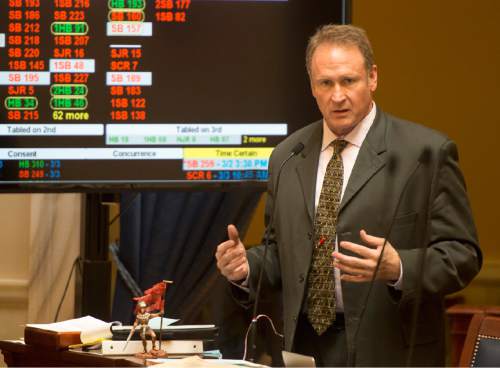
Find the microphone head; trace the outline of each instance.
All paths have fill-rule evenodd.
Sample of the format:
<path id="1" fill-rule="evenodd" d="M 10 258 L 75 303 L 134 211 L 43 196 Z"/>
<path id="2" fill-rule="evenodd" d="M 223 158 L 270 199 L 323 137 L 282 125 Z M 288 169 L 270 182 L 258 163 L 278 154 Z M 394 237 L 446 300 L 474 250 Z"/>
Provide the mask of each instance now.
<path id="1" fill-rule="evenodd" d="M 429 165 L 432 159 L 432 154 L 431 150 L 427 145 L 423 150 L 419 158 L 419 162 L 423 165 Z"/>
<path id="2" fill-rule="evenodd" d="M 395 172 L 398 166 L 399 162 L 398 158 L 395 154 L 391 154 L 388 158 L 387 164 L 387 168 L 390 175 L 394 175 Z"/>
<path id="3" fill-rule="evenodd" d="M 295 145 L 291 151 L 292 154 L 295 155 L 299 154 L 305 147 L 303 143 L 301 142 L 300 142 L 296 145 Z"/>

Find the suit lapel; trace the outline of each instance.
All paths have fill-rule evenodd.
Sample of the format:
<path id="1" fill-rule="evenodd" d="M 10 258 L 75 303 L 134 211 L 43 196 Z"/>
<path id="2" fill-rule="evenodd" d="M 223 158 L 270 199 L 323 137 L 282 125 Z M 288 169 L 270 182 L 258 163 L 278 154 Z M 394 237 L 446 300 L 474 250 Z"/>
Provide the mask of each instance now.
<path id="1" fill-rule="evenodd" d="M 368 182 L 370 178 L 386 164 L 386 144 L 385 140 L 386 126 L 386 120 L 385 116 L 381 111 L 377 109 L 377 114 L 372 126 L 362 144 L 350 177 L 344 194 L 342 200 L 339 211 L 341 212 L 345 206 L 347 206 L 359 190 Z"/>
<path id="2" fill-rule="evenodd" d="M 355 195 L 369 180 L 372 176 L 385 166 L 386 162 L 386 129 L 387 123 L 386 118 L 383 112 L 377 109 L 377 114 L 373 124 L 368 133 L 361 147 L 346 188 L 340 207 L 340 211 L 349 204 Z M 312 225 L 314 217 L 314 202 L 318 163 L 322 139 L 322 121 L 318 121 L 310 136 L 304 140 L 305 148 L 296 166 L 296 170 L 302 190 L 303 196 L 309 217 Z"/>
<path id="3" fill-rule="evenodd" d="M 311 134 L 304 142 L 305 148 L 296 166 L 296 170 L 302 190 L 303 196 L 311 224 L 313 223 L 314 213 L 314 204 L 316 180 L 319 156 L 321 148 L 322 136 L 322 121 L 314 123 L 316 125 Z"/>

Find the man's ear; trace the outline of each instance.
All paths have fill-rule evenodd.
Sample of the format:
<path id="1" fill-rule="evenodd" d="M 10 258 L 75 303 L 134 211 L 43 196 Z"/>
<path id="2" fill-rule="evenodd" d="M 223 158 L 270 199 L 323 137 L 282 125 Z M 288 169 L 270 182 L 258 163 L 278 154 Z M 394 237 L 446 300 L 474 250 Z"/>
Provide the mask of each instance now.
<path id="1" fill-rule="evenodd" d="M 309 77 L 309 82 L 311 83 L 309 83 L 311 90 L 311 92 L 314 98 L 316 98 L 316 95 L 314 85 L 312 80 L 310 76 Z"/>
<path id="2" fill-rule="evenodd" d="M 371 69 L 368 74 L 368 81 L 370 90 L 372 93 L 376 90 L 378 82 L 378 70 L 377 65 L 373 65 Z"/>

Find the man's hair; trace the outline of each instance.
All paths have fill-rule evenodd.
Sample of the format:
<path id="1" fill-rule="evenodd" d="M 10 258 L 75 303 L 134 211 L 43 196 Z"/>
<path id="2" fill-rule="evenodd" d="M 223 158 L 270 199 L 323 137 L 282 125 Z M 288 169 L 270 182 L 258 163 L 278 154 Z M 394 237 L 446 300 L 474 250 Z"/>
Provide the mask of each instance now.
<path id="1" fill-rule="evenodd" d="M 357 46 L 364 58 L 366 70 L 370 71 L 374 63 L 373 51 L 369 40 L 365 31 L 361 28 L 351 25 L 341 25 L 329 24 L 319 27 L 316 32 L 309 40 L 306 52 L 306 65 L 309 76 L 311 74 L 311 65 L 312 57 L 317 48 L 322 44 L 329 44 L 343 46 Z"/>

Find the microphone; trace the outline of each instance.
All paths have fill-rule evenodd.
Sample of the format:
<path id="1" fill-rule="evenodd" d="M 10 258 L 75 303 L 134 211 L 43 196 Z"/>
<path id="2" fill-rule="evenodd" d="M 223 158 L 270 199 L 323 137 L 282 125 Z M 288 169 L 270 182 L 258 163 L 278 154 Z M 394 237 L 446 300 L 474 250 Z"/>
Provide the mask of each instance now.
<path id="1" fill-rule="evenodd" d="M 135 297 L 139 297 L 143 295 L 143 292 L 134 278 L 130 273 L 126 267 L 121 260 L 119 254 L 119 241 L 117 240 L 109 245 L 109 249 L 112 260 L 115 264 L 118 274 L 121 278 L 125 285 L 129 290 L 131 294 Z M 120 205 L 120 211 L 108 222 L 107 226 L 109 227 L 118 220 L 125 214 L 130 210 L 135 201 L 141 193 L 136 191 L 123 205 Z"/>
<path id="2" fill-rule="evenodd" d="M 418 274 L 419 276 L 417 280 L 415 303 L 413 308 L 412 319 L 410 334 L 409 348 L 406 365 L 410 367 L 413 354 L 416 336 L 418 316 L 422 297 L 423 279 L 423 275 L 425 267 L 425 262 L 427 250 L 427 245 L 429 241 L 429 231 L 427 230 L 422 241 L 421 246 L 422 252 L 418 264 Z M 424 165 L 429 165 L 432 158 L 432 151 L 427 147 L 421 155 L 420 162 Z M 430 211 L 432 196 L 432 189 L 431 187 L 428 199 L 426 223 L 426 229 L 428 229 L 430 224 Z"/>
<path id="3" fill-rule="evenodd" d="M 361 309 L 359 319 L 354 332 L 352 340 L 354 344 L 350 358 L 349 357 L 347 366 L 354 366 L 356 358 L 357 337 L 359 332 L 359 327 L 361 326 L 368 302 L 381 262 L 382 258 L 387 242 L 392 230 L 403 196 L 411 180 L 422 164 L 423 165 L 428 165 L 430 161 L 432 154 L 429 147 L 425 147 L 420 155 L 414 168 L 407 178 L 398 198 L 388 229 L 384 237 L 384 240 L 380 254 L 378 258 L 374 273 L 372 277 L 365 297 Z M 394 175 L 398 165 L 398 160 L 395 155 L 391 155 L 388 160 L 388 168 L 389 178 Z"/>
<path id="4" fill-rule="evenodd" d="M 295 155 L 299 154 L 305 147 L 303 143 L 301 142 L 299 142 L 291 151 L 291 156 L 293 157 Z M 288 159 L 284 161 L 286 161 L 289 159 L 287 158 Z"/>
<path id="5" fill-rule="evenodd" d="M 107 226 L 109 227 L 115 222 L 119 219 L 126 213 L 127 213 L 129 209 L 140 193 L 141 192 L 135 192 L 132 197 L 132 198 L 127 201 L 123 207 L 124 208 L 120 208 L 120 211 L 115 215 L 113 219 L 108 222 Z"/>
<path id="6" fill-rule="evenodd" d="M 272 205 L 271 212 L 268 224 L 266 228 L 264 239 L 264 250 L 262 258 L 261 257 L 262 262 L 259 273 L 254 303 L 252 320 L 250 326 L 249 343 L 251 348 L 249 360 L 254 362 L 255 356 L 255 351 L 256 347 L 255 343 L 256 331 L 256 325 L 258 318 L 257 311 L 258 313 L 258 306 L 260 299 L 261 287 L 263 276 L 264 266 L 266 259 L 269 245 L 270 229 L 274 221 L 275 211 L 280 178 L 283 169 L 288 162 L 294 157 L 301 153 L 305 147 L 303 143 L 300 142 L 294 146 L 287 157 L 281 163 L 277 172 L 276 181 L 275 185 L 273 187 L 273 194 L 275 199 Z M 245 355 L 243 359 L 247 358 Z"/>

